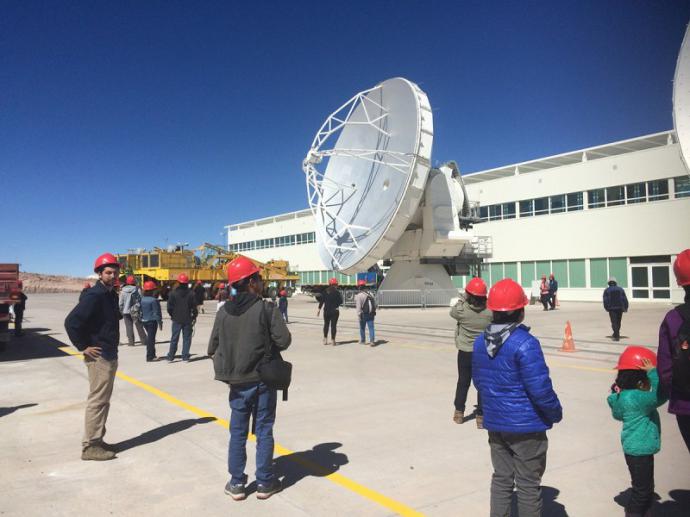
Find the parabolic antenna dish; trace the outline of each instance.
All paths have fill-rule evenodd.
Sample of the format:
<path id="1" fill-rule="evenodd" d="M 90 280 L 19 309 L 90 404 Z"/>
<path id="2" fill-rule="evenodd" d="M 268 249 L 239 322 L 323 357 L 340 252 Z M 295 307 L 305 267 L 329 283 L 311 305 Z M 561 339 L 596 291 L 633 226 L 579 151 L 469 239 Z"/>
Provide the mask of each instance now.
<path id="1" fill-rule="evenodd" d="M 429 172 L 433 137 L 433 123 L 430 105 L 426 94 L 415 84 L 403 78 L 392 78 L 357 94 L 328 117 L 318 132 L 303 163 L 310 207 L 315 217 L 318 250 L 323 263 L 332 269 L 351 274 L 365 270 L 384 257 L 406 229 L 420 204 Z"/>
<path id="2" fill-rule="evenodd" d="M 680 50 L 675 73 L 673 96 L 673 110 L 674 126 L 681 150 L 681 155 L 690 174 L 690 26 L 688 26 Z"/>

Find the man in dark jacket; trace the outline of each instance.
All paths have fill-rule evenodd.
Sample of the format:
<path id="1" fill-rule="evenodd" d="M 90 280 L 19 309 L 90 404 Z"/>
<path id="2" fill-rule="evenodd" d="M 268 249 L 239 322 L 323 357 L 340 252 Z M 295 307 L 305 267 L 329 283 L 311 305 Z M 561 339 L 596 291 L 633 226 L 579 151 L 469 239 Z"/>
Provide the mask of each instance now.
<path id="1" fill-rule="evenodd" d="M 555 310 L 557 300 L 558 282 L 555 278 L 554 274 L 552 272 L 549 277 L 549 310 Z"/>
<path id="2" fill-rule="evenodd" d="M 114 458 L 115 454 L 110 445 L 106 444 L 103 440 L 118 361 L 119 329 L 119 320 L 121 316 L 118 307 L 118 298 L 113 289 L 114 283 L 120 268 L 117 260 L 112 254 L 106 253 L 97 258 L 94 267 L 99 279 L 97 283 L 83 295 L 75 308 L 70 312 L 65 321 L 65 328 L 70 340 L 77 349 L 83 352 L 89 380 L 89 392 L 85 415 L 85 432 L 82 444 L 82 460 L 109 460 Z"/>
<path id="3" fill-rule="evenodd" d="M 23 316 L 25 309 L 26 301 L 28 298 L 23 291 L 23 283 L 20 279 L 18 282 L 18 287 L 20 291 L 20 301 L 14 305 L 15 325 L 15 336 L 18 337 L 22 336 L 22 328 Z"/>
<path id="4" fill-rule="evenodd" d="M 172 320 L 172 333 L 170 343 L 170 347 L 166 360 L 171 363 L 174 360 L 177 349 L 180 331 L 183 335 L 182 360 L 187 363 L 190 358 L 190 353 L 192 333 L 192 328 L 198 314 L 193 292 L 188 287 L 189 280 L 187 275 L 183 273 L 178 276 L 179 285 L 170 295 L 167 302 L 167 310 Z"/>
<path id="5" fill-rule="evenodd" d="M 250 419 L 253 414 L 257 437 L 256 460 L 257 498 L 266 499 L 281 490 L 281 485 L 273 470 L 273 455 L 274 449 L 273 428 L 276 413 L 277 393 L 262 382 L 256 369 L 270 346 L 272 355 L 287 349 L 291 342 L 291 335 L 278 309 L 262 300 L 263 284 L 257 267 L 245 257 L 239 257 L 228 265 L 228 279 L 237 294 L 233 300 L 227 302 L 217 313 L 208 347 L 208 354 L 214 360 L 215 379 L 230 384 L 229 400 L 231 410 L 228 467 L 231 478 L 224 489 L 235 501 L 246 498 L 247 476 L 244 471 L 246 464 L 246 444 Z"/>
<path id="6" fill-rule="evenodd" d="M 620 337 L 620 331 L 623 312 L 627 312 L 628 308 L 628 301 L 624 290 L 618 286 L 615 277 L 610 277 L 608 283 L 608 287 L 603 294 L 603 304 L 605 309 L 609 314 L 613 332 L 612 337 L 613 341 L 619 341 Z"/>
<path id="7" fill-rule="evenodd" d="M 194 293 L 195 301 L 197 307 L 197 311 L 205 315 L 204 305 L 204 301 L 206 297 L 206 290 L 200 280 L 198 280 L 195 285 L 194 289 Z"/>
<path id="8" fill-rule="evenodd" d="M 541 516 L 542 504 L 540 483 L 545 469 L 548 444 L 546 431 L 562 419 L 562 408 L 552 385 L 539 341 L 529 333 L 529 328 L 521 324 L 524 318 L 524 307 L 529 303 L 522 287 L 511 279 L 503 279 L 490 289 L 487 306 L 492 312 L 492 324 L 475 340 L 472 361 L 472 374 L 474 383 L 481 397 L 484 420 L 484 428 L 488 430 L 492 464 L 494 469 L 491 486 L 490 516 L 509 516 L 513 489 L 516 485 L 518 497 L 518 512 L 520 516 Z"/>
<path id="9" fill-rule="evenodd" d="M 342 293 L 337 289 L 338 283 L 336 278 L 329 279 L 329 286 L 320 295 L 317 313 L 318 317 L 323 307 L 323 317 L 324 321 L 323 332 L 323 345 L 328 345 L 328 332 L 330 326 L 331 338 L 331 343 L 334 347 L 336 343 L 337 324 L 339 317 L 339 308 L 343 303 Z"/>

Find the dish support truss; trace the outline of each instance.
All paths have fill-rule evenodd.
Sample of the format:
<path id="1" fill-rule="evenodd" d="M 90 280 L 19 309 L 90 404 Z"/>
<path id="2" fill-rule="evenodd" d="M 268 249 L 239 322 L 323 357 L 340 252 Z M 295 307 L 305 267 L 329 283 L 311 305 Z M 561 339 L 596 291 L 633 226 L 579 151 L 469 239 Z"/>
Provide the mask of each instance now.
<path id="1" fill-rule="evenodd" d="M 383 87 L 378 86 L 358 93 L 330 115 L 318 131 L 303 163 L 310 208 L 317 222 L 316 227 L 322 242 L 336 269 L 343 269 L 339 258 L 343 251 L 362 251 L 359 242 L 369 235 L 372 228 L 351 223 L 340 216 L 341 207 L 357 194 L 357 186 L 340 183 L 328 177 L 320 169 L 324 159 L 336 156 L 347 156 L 378 165 L 383 165 L 405 176 L 409 174 L 414 158 L 414 154 L 375 149 L 353 149 L 332 147 L 332 143 L 337 142 L 338 136 L 346 126 L 370 126 L 378 132 L 382 139 L 389 140 L 390 134 L 385 130 L 388 111 L 372 98 Z M 353 114 L 360 106 L 366 120 L 351 120 Z"/>

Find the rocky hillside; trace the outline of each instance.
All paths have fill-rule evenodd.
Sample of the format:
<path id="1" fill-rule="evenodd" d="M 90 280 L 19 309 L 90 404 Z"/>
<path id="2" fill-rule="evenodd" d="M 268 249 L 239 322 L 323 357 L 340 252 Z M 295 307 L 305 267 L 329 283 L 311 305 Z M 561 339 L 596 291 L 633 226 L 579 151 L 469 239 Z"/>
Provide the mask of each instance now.
<path id="1" fill-rule="evenodd" d="M 23 288 L 26 293 L 51 293 L 78 292 L 82 290 L 86 282 L 94 283 L 93 279 L 82 278 L 66 276 L 24 272 L 20 272 L 20 278 L 23 282 Z"/>

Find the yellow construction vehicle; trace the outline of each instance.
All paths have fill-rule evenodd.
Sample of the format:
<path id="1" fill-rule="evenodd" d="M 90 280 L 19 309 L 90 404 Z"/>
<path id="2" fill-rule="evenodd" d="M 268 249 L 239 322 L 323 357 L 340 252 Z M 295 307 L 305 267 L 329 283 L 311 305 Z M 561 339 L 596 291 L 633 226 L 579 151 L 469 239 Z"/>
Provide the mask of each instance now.
<path id="1" fill-rule="evenodd" d="M 227 279 L 226 267 L 229 262 L 241 255 L 228 251 L 221 246 L 205 243 L 195 250 L 185 249 L 185 245 L 181 244 L 167 249 L 137 250 L 124 254 L 116 254 L 123 276 L 132 275 L 136 277 L 140 286 L 147 280 L 154 280 L 161 289 L 161 295 L 165 299 L 170 288 L 175 284 L 180 273 L 186 273 L 191 282 L 200 281 L 206 285 L 208 293 L 214 296 L 220 283 L 225 283 Z M 289 262 L 277 260 L 264 263 L 246 257 L 259 267 L 265 288 L 264 295 L 268 297 L 274 297 L 282 290 L 286 290 L 291 297 L 299 276 L 289 273 Z"/>

